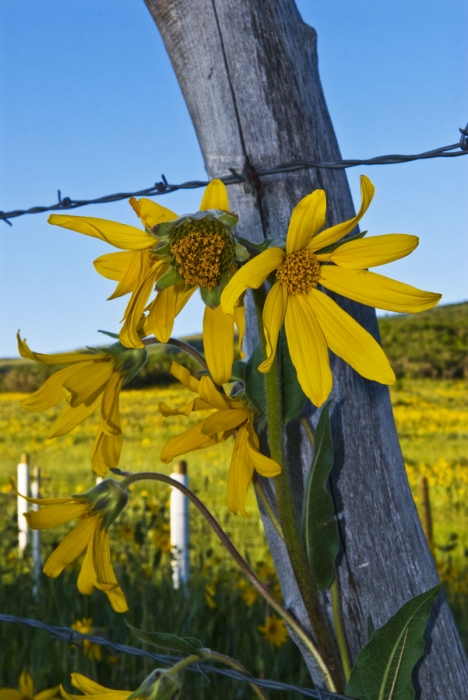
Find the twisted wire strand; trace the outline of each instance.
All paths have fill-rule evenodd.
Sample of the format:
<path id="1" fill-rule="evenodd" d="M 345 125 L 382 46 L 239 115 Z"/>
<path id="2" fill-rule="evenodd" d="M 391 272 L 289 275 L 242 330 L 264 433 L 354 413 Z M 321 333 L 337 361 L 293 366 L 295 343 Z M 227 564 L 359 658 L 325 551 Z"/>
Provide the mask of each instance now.
<path id="1" fill-rule="evenodd" d="M 87 640 L 92 643 L 108 647 L 115 651 L 131 655 L 146 657 L 167 665 L 175 664 L 182 659 L 178 656 L 152 653 L 138 648 L 113 642 L 100 636 L 84 634 L 67 627 L 53 626 L 37 620 L 17 617 L 13 615 L 0 614 L 0 622 L 18 623 L 39 629 L 43 629 L 49 632 L 54 639 L 75 644 L 83 640 Z M 272 690 L 293 691 L 300 693 L 304 696 L 320 700 L 350 700 L 347 696 L 331 692 L 317 687 L 313 689 L 302 688 L 294 685 L 273 680 L 256 678 L 232 669 L 219 668 L 206 663 L 200 662 L 187 669 L 199 673 L 209 682 L 208 673 L 215 673 L 236 680 L 256 685 L 263 688 Z"/>
<path id="2" fill-rule="evenodd" d="M 418 154 L 404 155 L 395 154 L 375 157 L 368 159 L 352 159 L 326 162 L 306 161 L 297 161 L 281 163 L 270 168 L 255 170 L 247 159 L 242 172 L 231 169 L 231 174 L 220 178 L 227 186 L 234 184 L 246 183 L 251 190 L 258 188 L 258 178 L 315 168 L 320 169 L 342 169 L 365 165 L 379 165 L 396 164 L 435 158 L 449 158 L 462 156 L 468 154 L 468 126 L 464 129 L 459 129 L 462 135 L 459 142 L 451 145 L 438 148 Z M 67 197 L 62 198 L 60 189 L 58 192 L 58 202 L 49 206 L 37 206 L 26 209 L 19 209 L 6 212 L 0 211 L 0 219 L 11 225 L 10 219 L 29 214 L 43 213 L 48 211 L 69 210 L 93 204 L 101 204 L 119 201 L 138 196 L 157 196 L 181 190 L 190 190 L 208 186 L 209 180 L 194 180 L 179 184 L 170 184 L 163 174 L 161 180 L 150 187 L 131 192 L 123 192 L 85 200 L 77 200 Z"/>

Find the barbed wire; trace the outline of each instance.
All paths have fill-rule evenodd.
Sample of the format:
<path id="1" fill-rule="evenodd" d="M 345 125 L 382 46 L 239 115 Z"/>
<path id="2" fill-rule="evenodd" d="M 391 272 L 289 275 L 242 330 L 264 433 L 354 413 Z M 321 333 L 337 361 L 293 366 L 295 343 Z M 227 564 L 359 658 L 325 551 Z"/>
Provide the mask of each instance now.
<path id="1" fill-rule="evenodd" d="M 37 620 L 18 617 L 6 614 L 0 614 L 0 622 L 20 623 L 32 627 L 48 631 L 52 637 L 58 640 L 74 644 L 86 640 L 100 646 L 107 646 L 113 650 L 130 655 L 146 657 L 168 665 L 177 663 L 181 660 L 180 656 L 156 654 L 134 647 L 113 642 L 100 636 L 84 634 L 67 627 L 52 626 Z M 202 674 L 209 683 L 208 673 L 215 673 L 236 680 L 253 684 L 259 687 L 272 690 L 293 691 L 316 700 L 351 700 L 346 696 L 318 688 L 310 689 L 267 679 L 259 679 L 232 669 L 220 668 L 201 662 L 186 669 Z"/>
<path id="2" fill-rule="evenodd" d="M 352 159 L 326 162 L 312 161 L 297 161 L 281 163 L 269 168 L 256 170 L 247 159 L 241 172 L 229 167 L 231 174 L 220 178 L 227 186 L 234 184 L 246 183 L 252 192 L 259 189 L 261 177 L 315 168 L 320 169 L 344 169 L 364 165 L 377 165 L 396 164 L 442 157 L 446 158 L 463 156 L 468 154 L 468 123 L 465 129 L 459 129 L 462 135 L 458 143 L 417 154 L 409 155 L 394 155 L 379 156 L 368 159 Z M 194 180 L 179 184 L 169 184 L 163 173 L 161 181 L 148 188 L 130 192 L 123 192 L 85 200 L 76 200 L 69 197 L 62 198 L 61 191 L 57 190 L 58 202 L 49 206 L 37 206 L 22 210 L 18 209 L 7 212 L 0 211 L 0 219 L 11 225 L 10 219 L 28 214 L 34 214 L 60 210 L 69 210 L 93 204 L 101 204 L 114 202 L 137 196 L 157 196 L 171 193 L 180 190 L 190 190 L 208 186 L 209 180 Z"/>

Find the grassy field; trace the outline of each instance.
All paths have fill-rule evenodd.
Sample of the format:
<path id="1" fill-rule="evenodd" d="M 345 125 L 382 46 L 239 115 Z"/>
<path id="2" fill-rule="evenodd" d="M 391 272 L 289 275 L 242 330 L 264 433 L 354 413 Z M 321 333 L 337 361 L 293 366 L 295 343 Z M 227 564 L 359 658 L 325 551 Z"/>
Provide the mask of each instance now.
<path id="1" fill-rule="evenodd" d="M 130 599 L 129 621 L 138 626 L 198 637 L 208 646 L 242 659 L 253 672 L 299 684 L 306 682 L 306 672 L 291 642 L 277 648 L 258 630 L 270 613 L 237 573 L 198 514 L 191 510 L 192 576 L 189 594 L 172 590 L 168 530 L 168 489 L 153 483 L 134 486 L 128 507 L 111 529 L 112 549 L 118 575 Z M 7 482 L 14 475 L 21 452 L 30 453 L 32 466 L 41 466 L 44 495 L 60 495 L 84 492 L 94 484 L 94 477 L 88 465 L 97 422 L 92 419 L 62 438 L 47 441 L 44 437 L 57 411 L 53 409 L 43 414 L 29 414 L 17 406 L 20 394 L 0 394 L 0 611 L 68 626 L 77 621 L 91 619 L 93 628 L 116 641 L 135 644 L 122 620 L 110 610 L 102 594 L 85 597 L 76 594 L 76 566 L 56 580 L 43 579 L 39 601 L 32 596 L 30 561 L 16 558 L 15 499 Z M 391 392 L 395 416 L 410 483 L 419 508 L 421 475 L 428 479 L 434 520 L 434 554 L 464 640 L 468 646 L 467 574 L 468 532 L 468 380 L 400 379 Z M 59 682 L 71 669 L 85 672 L 114 687 L 133 687 L 148 663 L 103 651 L 101 659 L 92 658 L 92 650 L 74 649 L 60 642 L 49 642 L 47 633 L 32 634 L 25 628 L 2 624 L 0 628 L 0 647 L 9 651 L 0 656 L 0 685 L 14 686 L 22 666 L 29 666 L 40 687 Z M 231 515 L 226 508 L 226 483 L 232 443 L 228 442 L 188 455 L 191 488 L 202 497 L 271 590 L 280 595 L 268 553 L 254 497 L 250 491 L 247 503 L 248 519 Z M 172 472 L 171 465 L 162 465 L 158 456 L 165 440 L 195 424 L 196 418 L 162 418 L 156 408 L 159 400 L 174 406 L 183 402 L 188 393 L 177 387 L 123 392 L 121 400 L 124 437 L 121 469 Z M 230 691 L 228 681 L 216 679 L 210 691 L 213 697 L 251 698 L 250 690 Z M 42 540 L 45 554 L 59 541 L 64 531 L 46 531 Z M 202 697 L 205 680 L 190 678 L 190 698 Z"/>

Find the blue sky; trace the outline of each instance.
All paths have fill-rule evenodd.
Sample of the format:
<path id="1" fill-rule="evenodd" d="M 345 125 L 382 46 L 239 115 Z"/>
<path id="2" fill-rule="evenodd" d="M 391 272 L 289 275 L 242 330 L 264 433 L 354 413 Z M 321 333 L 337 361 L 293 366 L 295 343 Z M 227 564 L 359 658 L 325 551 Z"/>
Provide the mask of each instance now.
<path id="1" fill-rule="evenodd" d="M 151 186 L 164 173 L 171 183 L 206 177 L 196 137 L 162 42 L 143 0 L 4 0 L 0 5 L 0 91 L 2 106 L 0 117 L 0 209 L 8 210 L 55 202 L 57 193 L 79 199 Z M 364 158 L 390 153 L 415 153 L 458 141 L 458 128 L 468 121 L 466 29 L 468 6 L 460 0 L 394 1 L 348 0 L 298 0 L 303 18 L 317 30 L 321 79 L 343 157 Z M 114 286 L 95 272 L 91 260 L 112 249 L 104 243 L 48 225 L 46 213 L 13 219 L 11 228 L 0 222 L 0 269 L 1 319 L 0 358 L 17 356 L 15 336 L 18 327 L 36 351 L 50 352 L 103 342 L 98 328 L 116 331 L 127 299 L 106 301 Z M 362 225 L 373 234 L 403 232 L 420 235 L 420 246 L 409 258 L 382 269 L 382 273 L 422 288 L 443 293 L 444 304 L 468 299 L 467 190 L 468 157 L 347 170 L 353 194 L 358 204 L 359 173 L 367 173 L 376 186 L 376 197 Z M 73 213 L 135 223 L 135 216 L 126 202 L 81 208 Z M 194 298 L 177 321 L 176 334 L 192 333 L 201 329 L 202 304 Z M 181 214 L 197 209 L 202 191 L 171 194 L 157 200 Z"/>

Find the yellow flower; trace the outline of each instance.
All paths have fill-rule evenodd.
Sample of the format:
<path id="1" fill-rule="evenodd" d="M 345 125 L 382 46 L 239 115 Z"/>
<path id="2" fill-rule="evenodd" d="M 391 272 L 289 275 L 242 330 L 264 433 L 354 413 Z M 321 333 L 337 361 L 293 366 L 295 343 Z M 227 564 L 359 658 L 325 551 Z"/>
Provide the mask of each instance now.
<path id="1" fill-rule="evenodd" d="M 362 203 L 358 214 L 351 219 L 321 231 L 325 223 L 326 199 L 324 190 L 316 190 L 300 201 L 292 213 L 286 240 L 286 248 L 270 247 L 241 268 L 229 282 L 222 294 L 221 304 L 224 313 L 233 314 L 236 302 L 247 288 L 258 288 L 270 274 L 276 271 L 277 280 L 269 291 L 263 313 L 267 358 L 258 369 L 268 373 L 274 360 L 279 332 L 284 321 L 289 350 L 302 389 L 315 405 L 320 406 L 327 398 L 332 388 L 332 376 L 329 364 L 328 347 L 364 377 L 385 384 L 394 384 L 395 376 L 382 349 L 375 339 L 329 297 L 317 288 L 318 284 L 334 292 L 366 305 L 397 312 L 419 312 L 433 307 L 442 295 L 420 290 L 367 270 L 367 268 L 391 262 L 410 254 L 418 244 L 418 237 L 402 234 L 394 234 L 337 242 L 353 230 L 368 208 L 374 193 L 374 187 L 367 177 L 361 176 Z"/>
<path id="2" fill-rule="evenodd" d="M 82 649 L 84 655 L 91 660 L 102 660 L 102 655 L 101 648 L 99 644 L 94 643 L 87 639 L 81 639 Z M 91 618 L 84 618 L 81 620 L 77 620 L 71 625 L 71 629 L 75 630 L 79 633 L 88 635 L 93 633 L 92 620 Z M 72 645 L 73 649 L 76 645 Z"/>
<path id="3" fill-rule="evenodd" d="M 50 700 L 58 696 L 59 686 L 54 687 L 34 694 L 34 687 L 32 678 L 27 671 L 23 670 L 20 675 L 19 680 L 19 690 L 8 688 L 0 688 L 0 700 Z"/>
<path id="4" fill-rule="evenodd" d="M 56 354 L 42 354 L 31 351 L 25 341 L 17 333 L 19 354 L 24 358 L 45 364 L 69 365 L 50 376 L 40 389 L 21 401 L 21 406 L 30 411 L 43 411 L 64 400 L 67 404 L 47 434 L 47 438 L 65 435 L 90 416 L 96 409 L 100 408 L 100 420 L 92 455 L 92 465 L 95 472 L 102 476 L 119 463 L 122 446 L 122 434 L 119 410 L 119 397 L 123 384 L 131 379 L 146 361 L 146 350 L 128 350 L 118 343 L 100 352 L 76 352 Z"/>
<path id="5" fill-rule="evenodd" d="M 266 621 L 264 626 L 259 626 L 258 628 L 265 638 L 268 641 L 273 645 L 279 647 L 283 645 L 288 640 L 288 632 L 284 620 L 274 615 L 266 617 Z"/>
<path id="6" fill-rule="evenodd" d="M 39 510 L 24 513 L 30 527 L 38 530 L 49 529 L 78 518 L 78 523 L 48 558 L 43 570 L 46 575 L 52 578 L 58 577 L 66 567 L 76 559 L 86 550 L 78 580 L 78 589 L 82 594 L 91 595 L 96 588 L 105 592 L 115 612 L 126 612 L 128 608 L 125 597 L 117 581 L 111 564 L 109 538 L 107 528 L 126 504 L 127 495 L 114 480 L 105 480 L 81 497 L 59 498 L 45 498 L 37 499 L 24 496 L 29 502 L 42 506 Z"/>
<path id="7" fill-rule="evenodd" d="M 65 700 L 82 700 L 83 696 L 89 696 L 98 697 L 102 696 L 102 700 L 126 700 L 133 692 L 129 690 L 114 690 L 106 688 L 78 673 L 71 673 L 71 682 L 73 686 L 83 693 L 83 695 L 73 695 L 66 692 L 62 686 L 59 687 L 62 695 Z"/>
<path id="8" fill-rule="evenodd" d="M 206 187 L 198 214 L 178 218 L 177 214 L 148 199 L 130 199 L 130 203 L 145 227 L 145 231 L 119 223 L 95 218 L 64 215 L 51 215 L 48 222 L 103 240 L 124 251 L 104 255 L 96 259 L 94 264 L 98 272 L 106 278 L 118 281 L 117 287 L 110 299 L 132 292 L 124 316 L 124 324 L 120 333 L 120 341 L 127 347 L 143 347 L 141 336 L 152 334 L 162 343 L 167 343 L 172 332 L 174 320 L 198 287 L 206 304 L 203 327 L 205 353 L 210 371 L 216 383 L 221 384 L 230 379 L 233 359 L 234 320 L 238 328 L 241 345 L 244 328 L 244 309 L 242 303 L 238 305 L 231 316 L 225 316 L 219 307 L 219 294 L 235 268 L 235 259 L 245 259 L 247 251 L 235 241 L 231 231 L 238 219 L 230 213 L 226 186 L 219 180 L 214 180 Z M 159 290 L 154 300 L 146 306 L 156 283 Z M 223 353 L 219 352 L 220 343 L 225 349 Z M 149 312 L 146 318 L 142 316 L 145 310 Z"/>
<path id="9" fill-rule="evenodd" d="M 232 398 L 219 392 L 210 377 L 204 376 L 199 380 L 193 377 L 187 369 L 173 362 L 171 368 L 171 373 L 185 386 L 199 396 L 176 410 L 171 409 L 160 401 L 159 408 L 163 416 L 178 415 L 188 416 L 193 411 L 202 411 L 217 409 L 212 414 L 184 433 L 167 441 L 161 451 L 161 460 L 165 463 L 172 461 L 175 457 L 191 451 L 207 447 L 226 440 L 237 431 L 230 467 L 228 483 L 228 507 L 236 515 L 239 511 L 246 517 L 245 504 L 245 497 L 255 469 L 261 476 L 270 477 L 278 475 L 281 470 L 280 466 L 271 459 L 260 453 L 258 438 L 254 429 L 255 413 L 249 407 L 247 401 L 237 398 Z"/>

